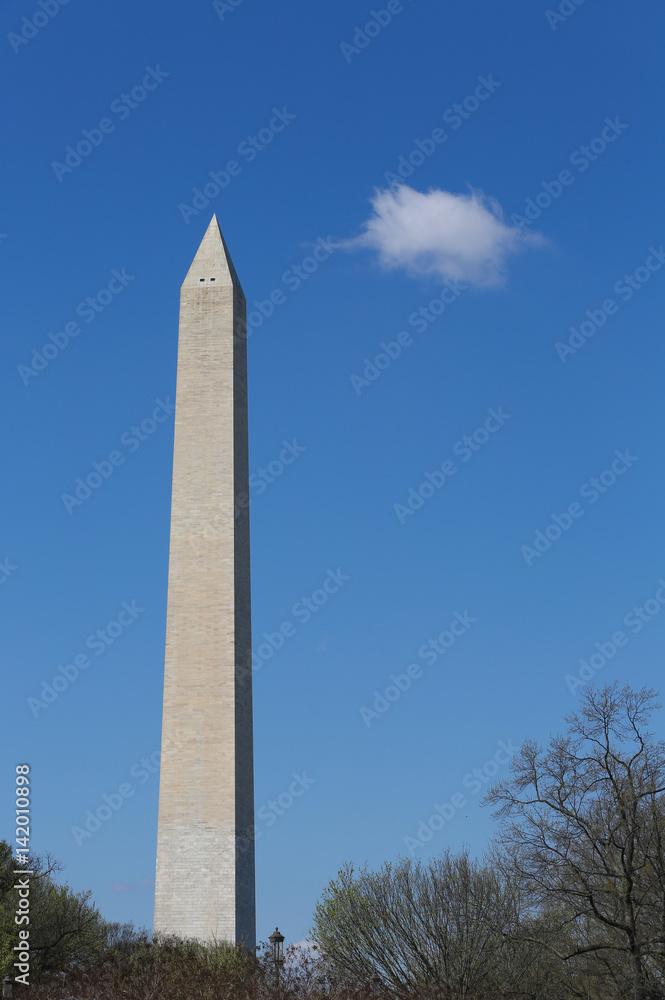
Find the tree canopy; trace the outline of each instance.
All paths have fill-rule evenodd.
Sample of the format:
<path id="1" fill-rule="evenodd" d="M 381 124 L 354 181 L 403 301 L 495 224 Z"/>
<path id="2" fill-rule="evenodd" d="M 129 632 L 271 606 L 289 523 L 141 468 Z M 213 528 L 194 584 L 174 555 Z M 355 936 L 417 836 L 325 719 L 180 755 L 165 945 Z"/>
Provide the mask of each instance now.
<path id="1" fill-rule="evenodd" d="M 551 737 L 545 747 L 528 738 L 510 763 L 510 777 L 491 786 L 483 802 L 494 806 L 500 830 L 482 861 L 471 860 L 466 850 L 422 863 L 403 859 L 386 864 L 377 872 L 346 865 L 326 889 L 315 911 L 313 933 L 320 943 L 331 974 L 359 983 L 376 977 L 398 996 L 429 996 L 447 999 L 517 997 L 533 1000 L 665 1000 L 665 744 L 652 733 L 649 721 L 657 708 L 655 691 L 611 685 L 584 688 L 578 711 L 565 717 L 566 731 Z"/>
<path id="2" fill-rule="evenodd" d="M 17 865 L 10 846 L 6 841 L 0 841 L 0 979 L 8 974 L 14 976 L 15 947 L 18 943 L 18 926 L 15 921 L 18 898 L 14 887 L 22 877 L 14 872 L 22 867 L 32 873 L 29 878 L 30 904 L 28 920 L 31 982 L 45 973 L 61 968 L 65 962 L 74 962 L 90 955 L 107 940 L 116 926 L 103 921 L 97 909 L 90 901 L 91 892 L 74 893 L 67 885 L 57 884 L 54 875 L 61 870 L 61 865 L 49 855 L 32 855 L 24 866 Z"/>

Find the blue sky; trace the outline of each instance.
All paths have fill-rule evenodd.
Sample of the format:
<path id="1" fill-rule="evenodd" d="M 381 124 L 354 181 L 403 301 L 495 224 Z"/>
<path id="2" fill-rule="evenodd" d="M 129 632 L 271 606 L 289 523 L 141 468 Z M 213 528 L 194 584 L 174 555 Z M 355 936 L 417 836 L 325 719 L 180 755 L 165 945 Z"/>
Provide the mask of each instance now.
<path id="1" fill-rule="evenodd" d="M 421 858 L 464 843 L 481 853 L 494 827 L 478 788 L 494 774 L 507 775 L 509 751 L 528 735 L 544 741 L 576 703 L 580 675 L 659 687 L 665 631 L 662 513 L 664 214 L 662 194 L 662 8 L 650 2 L 629 13 L 620 3 L 517 3 L 405 1 L 388 5 L 290 3 L 94 4 L 6 0 L 2 5 L 3 132 L 0 262 L 5 288 L 1 377 L 5 483 L 0 596 L 6 692 L 0 791 L 11 817 L 15 763 L 30 761 L 34 794 L 33 847 L 61 858 L 71 888 L 90 888 L 105 917 L 151 926 L 154 882 L 170 498 L 179 287 L 214 211 L 253 309 L 281 290 L 271 317 L 257 315 L 248 344 L 254 649 L 263 651 L 255 679 L 258 937 L 264 940 L 278 922 L 290 942 L 306 937 L 317 897 L 345 860 L 374 864 L 410 852 Z M 90 838 L 72 833 L 125 783 L 131 793 Z M 63 502 L 95 464 L 108 475 L 81 503 Z M 303 608 L 331 573 L 340 587 L 307 618 Z M 49 704 L 30 702 L 68 668 L 71 679 Z M 268 639 L 287 621 L 296 631 L 272 654 Z M 304 793 L 289 803 L 289 787 L 300 778 Z M 279 463 L 287 442 L 297 454 L 289 465 Z"/>

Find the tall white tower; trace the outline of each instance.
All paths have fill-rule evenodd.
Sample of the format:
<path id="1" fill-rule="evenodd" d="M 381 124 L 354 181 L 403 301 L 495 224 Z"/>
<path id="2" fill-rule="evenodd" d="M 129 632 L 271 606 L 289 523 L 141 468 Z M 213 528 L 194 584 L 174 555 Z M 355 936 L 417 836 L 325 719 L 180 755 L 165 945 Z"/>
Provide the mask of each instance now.
<path id="1" fill-rule="evenodd" d="M 162 741 L 155 908 L 155 931 L 187 938 L 227 940 L 255 946 L 255 895 L 250 592 L 249 509 L 234 498 L 248 495 L 248 432 L 245 298 L 217 221 L 214 216 L 182 286 L 180 307 Z"/>

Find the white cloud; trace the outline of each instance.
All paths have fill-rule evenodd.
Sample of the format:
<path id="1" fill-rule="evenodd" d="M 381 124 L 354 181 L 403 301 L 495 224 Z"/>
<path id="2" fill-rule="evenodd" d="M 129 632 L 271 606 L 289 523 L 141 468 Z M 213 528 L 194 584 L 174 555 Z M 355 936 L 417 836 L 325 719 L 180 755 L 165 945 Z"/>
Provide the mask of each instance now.
<path id="1" fill-rule="evenodd" d="M 371 201 L 374 212 L 363 225 L 364 232 L 357 238 L 345 241 L 346 248 L 366 247 L 377 251 L 381 265 L 388 269 L 402 268 L 415 275 L 434 275 L 480 286 L 496 286 L 505 279 L 507 258 L 528 246 L 543 246 L 546 242 L 541 235 L 528 232 L 523 234 L 503 221 L 503 212 L 497 201 L 473 190 L 468 194 L 456 194 L 440 189 L 432 189 L 425 194 L 405 185 L 400 185 L 393 190 L 377 190 Z"/>

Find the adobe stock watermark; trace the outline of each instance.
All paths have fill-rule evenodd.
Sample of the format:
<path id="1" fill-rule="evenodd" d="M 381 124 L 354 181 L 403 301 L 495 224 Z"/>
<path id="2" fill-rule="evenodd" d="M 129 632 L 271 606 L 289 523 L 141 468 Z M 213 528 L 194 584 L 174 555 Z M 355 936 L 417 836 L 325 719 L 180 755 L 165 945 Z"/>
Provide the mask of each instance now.
<path id="1" fill-rule="evenodd" d="M 137 788 L 130 780 L 121 783 L 115 791 L 101 794 L 101 803 L 95 807 L 94 811 L 89 809 L 85 812 L 82 826 L 75 825 L 70 828 L 70 832 L 79 847 L 101 829 L 124 805 L 126 801 L 134 796 Z M 137 781 L 139 786 L 145 785 L 153 775 L 159 773 L 160 763 L 160 751 L 156 750 L 148 757 L 142 758 L 130 767 L 129 776 Z"/>
<path id="2" fill-rule="evenodd" d="M 291 293 L 298 291 L 318 270 L 321 264 L 329 258 L 341 244 L 335 242 L 329 234 L 326 238 L 318 237 L 315 243 L 311 244 L 312 252 L 303 258 L 299 263 L 291 265 L 281 276 L 281 283 Z M 255 299 L 248 307 L 246 330 L 246 339 L 250 337 L 255 330 L 263 326 L 264 322 L 274 314 L 276 308 L 287 303 L 288 296 L 279 285 L 273 289 L 265 299 Z M 236 341 L 243 339 L 241 335 L 235 334 Z"/>
<path id="3" fill-rule="evenodd" d="M 85 652 L 80 652 L 63 664 L 58 665 L 57 672 L 49 683 L 43 681 L 40 692 L 40 697 L 28 697 L 25 701 L 36 719 L 41 711 L 45 710 L 52 704 L 78 679 L 82 672 L 88 669 L 94 660 Z M 97 657 L 101 657 L 135 622 L 145 609 L 138 606 L 136 599 L 129 602 L 123 600 L 116 618 L 106 624 L 103 629 L 98 629 L 86 638 L 85 647 Z"/>
<path id="4" fill-rule="evenodd" d="M 622 304 L 611 298 L 606 298 L 598 308 L 585 310 L 585 319 L 579 323 L 579 328 L 569 326 L 570 335 L 567 342 L 557 341 L 554 346 L 562 363 L 566 363 L 569 357 L 577 353 L 598 330 L 605 325 L 609 317 L 617 314 Z M 658 273 L 665 263 L 665 246 L 661 245 L 657 250 L 654 246 L 649 247 L 648 255 L 643 265 L 639 266 L 632 272 L 625 274 L 613 284 L 613 291 L 625 303 L 629 302 L 633 297 L 650 279 L 653 273 Z"/>
<path id="5" fill-rule="evenodd" d="M 9 558 L 7 556 L 4 560 L 0 561 L 0 585 L 6 583 L 11 576 L 18 571 L 18 567 L 11 563 Z"/>
<path id="6" fill-rule="evenodd" d="M 577 10 L 586 0 L 562 0 L 558 6 L 557 10 L 547 9 L 545 12 L 545 16 L 552 30 L 555 31 L 559 25 L 565 23 Z"/>
<path id="7" fill-rule="evenodd" d="M 407 179 L 435 153 L 439 147 L 448 141 L 449 135 L 444 129 L 438 127 L 433 129 L 427 138 L 414 140 L 414 146 L 408 154 L 399 156 L 395 172 L 388 171 L 384 172 L 384 178 L 391 191 L 396 192 L 400 185 Z M 457 131 L 482 105 L 501 86 L 501 82 L 495 80 L 492 73 L 485 76 L 478 76 L 476 85 L 472 93 L 468 94 L 461 102 L 457 102 L 443 112 L 442 118 L 452 131 Z"/>
<path id="8" fill-rule="evenodd" d="M 405 669 L 404 673 L 397 675 L 393 674 L 389 676 L 390 683 L 381 691 L 377 689 L 373 693 L 371 707 L 361 706 L 358 710 L 365 727 L 370 728 L 373 721 L 382 717 L 403 695 L 418 680 L 424 675 L 423 668 L 420 663 L 411 663 Z M 465 610 L 463 614 L 456 611 L 447 628 L 436 637 L 421 645 L 417 654 L 428 666 L 432 666 L 449 651 L 477 620 Z"/>
<path id="9" fill-rule="evenodd" d="M 577 695 L 578 689 L 584 687 L 594 680 L 595 676 L 609 661 L 613 660 L 619 649 L 628 645 L 632 636 L 621 630 L 616 630 L 608 641 L 595 642 L 595 652 L 587 656 L 587 659 L 579 658 L 580 667 L 576 675 L 566 674 L 564 679 L 572 695 Z M 634 635 L 639 634 L 648 623 L 658 616 L 665 605 L 665 578 L 661 577 L 658 582 L 658 588 L 652 597 L 646 600 L 642 606 L 635 606 L 623 617 L 623 625 Z"/>
<path id="10" fill-rule="evenodd" d="M 565 189 L 573 185 L 578 175 L 584 173 L 630 126 L 620 121 L 620 117 L 616 115 L 615 119 L 605 118 L 605 124 L 599 135 L 591 140 L 587 145 L 580 146 L 571 153 L 568 161 L 577 171 L 577 175 L 567 169 L 561 170 L 553 181 L 542 180 L 540 185 L 543 190 L 532 197 L 527 198 L 521 213 L 511 213 L 510 221 L 520 234 L 533 224 L 552 203 L 562 195 Z"/>
<path id="11" fill-rule="evenodd" d="M 7 37 L 10 44 L 15 53 L 19 52 L 22 46 L 27 44 L 59 13 L 62 6 L 68 4 L 71 0 L 38 0 L 37 9 L 30 17 L 22 16 L 20 33 L 12 32 L 8 33 Z"/>
<path id="12" fill-rule="evenodd" d="M 223 21 L 226 14 L 231 13 L 245 1 L 243 0 L 214 0 L 212 5 L 220 20 Z"/>
<path id="13" fill-rule="evenodd" d="M 127 457 L 120 449 L 115 449 L 108 454 L 108 458 L 92 462 L 92 471 L 76 478 L 73 493 L 62 493 L 61 498 L 66 510 L 71 515 L 76 507 L 80 507 L 106 481 L 110 478 L 117 469 L 125 463 Z M 139 424 L 130 426 L 120 437 L 120 443 L 130 455 L 137 451 L 155 432 L 159 425 L 165 422 L 174 412 L 175 406 L 168 396 L 165 402 L 157 398 L 151 415 L 143 419 Z"/>
<path id="14" fill-rule="evenodd" d="M 270 485 L 285 472 L 286 468 L 294 463 L 300 455 L 307 451 L 306 447 L 298 444 L 295 438 L 290 441 L 282 440 L 283 447 L 276 458 L 267 463 L 266 468 L 260 468 L 249 476 L 249 488 L 258 496 L 265 492 Z M 251 505 L 252 499 L 249 494 L 240 493 L 235 496 L 235 512 L 233 516 L 237 517 L 241 510 L 247 509 Z"/>
<path id="15" fill-rule="evenodd" d="M 518 749 L 509 738 L 506 742 L 500 739 L 497 743 L 498 748 L 494 755 L 480 766 L 470 771 L 462 778 L 461 784 L 469 792 L 455 792 L 448 801 L 433 804 L 434 813 L 426 820 L 419 821 L 415 836 L 404 835 L 403 840 L 411 855 L 424 846 L 453 819 L 456 814 L 468 804 L 468 794 L 477 795 L 496 777 L 501 767 L 509 763 Z"/>
<path id="16" fill-rule="evenodd" d="M 338 567 L 335 571 L 329 569 L 320 587 L 315 589 L 310 596 L 303 596 L 292 605 L 291 614 L 300 625 L 306 624 L 328 601 L 330 596 L 338 592 L 351 578 Z M 258 671 L 263 664 L 270 660 L 276 651 L 281 649 L 287 639 L 295 636 L 298 627 L 288 618 L 272 633 L 264 632 L 261 637 L 264 641 L 252 648 L 251 663 L 238 670 L 238 678 L 241 683 Z"/>
<path id="17" fill-rule="evenodd" d="M 40 349 L 32 348 L 30 363 L 18 365 L 17 370 L 23 384 L 27 385 L 42 372 L 68 347 L 73 339 L 81 334 L 83 327 L 75 320 L 70 320 L 63 325 L 62 329 L 47 333 L 47 341 Z M 135 280 L 135 275 L 129 274 L 124 266 L 121 270 L 113 269 L 108 283 L 93 296 L 89 296 L 80 302 L 75 310 L 75 315 L 90 325 L 125 289 L 131 281 Z"/>
<path id="18" fill-rule="evenodd" d="M 458 472 L 458 466 L 450 459 L 446 459 L 432 472 L 424 472 L 424 479 L 417 488 L 409 488 L 406 505 L 397 503 L 392 506 L 401 525 L 419 509 Z M 498 410 L 489 409 L 485 421 L 470 434 L 464 436 L 453 445 L 452 453 L 461 458 L 462 463 L 468 462 L 504 425 L 511 415 L 504 412 L 503 407 L 499 405 Z"/>
<path id="19" fill-rule="evenodd" d="M 563 514 L 552 513 L 550 522 L 544 530 L 538 529 L 535 533 L 533 543 L 529 545 L 522 545 L 520 551 L 528 567 L 531 567 L 535 559 L 541 558 L 544 553 L 571 528 L 574 522 L 584 516 L 587 508 L 575 501 L 569 504 Z M 591 478 L 579 488 L 579 495 L 592 507 L 633 465 L 639 459 L 627 449 L 622 452 L 615 450 L 614 455 L 616 456 L 609 467 L 601 472 L 599 476 Z"/>
<path id="20" fill-rule="evenodd" d="M 208 175 L 210 179 L 203 182 L 202 187 L 192 188 L 192 204 L 180 203 L 178 209 L 185 223 L 189 224 L 192 218 L 197 216 L 224 190 L 229 187 L 233 178 L 242 174 L 243 165 L 239 160 L 231 159 L 226 163 L 225 167 L 217 171 L 209 171 Z M 255 134 L 250 135 L 241 141 L 236 150 L 237 155 L 243 158 L 246 165 L 252 163 L 262 151 L 270 145 L 278 134 L 282 132 L 297 117 L 284 106 L 280 109 L 275 106 L 272 110 L 272 119 Z"/>
<path id="21" fill-rule="evenodd" d="M 285 812 L 291 809 L 297 800 L 301 798 L 319 780 L 308 776 L 307 771 L 292 773 L 292 780 L 287 789 L 278 795 L 276 799 L 269 800 L 257 810 L 256 817 L 260 822 L 245 828 L 237 839 L 237 852 L 245 853 L 255 841 L 259 839 L 265 830 L 271 828 Z"/>
<path id="22" fill-rule="evenodd" d="M 30 963 L 31 956 L 29 943 L 30 933 L 28 929 L 30 922 L 30 876 L 35 873 L 28 867 L 30 862 L 31 809 L 33 800 L 30 778 L 30 764 L 23 763 L 15 765 L 15 830 L 14 851 L 15 863 L 21 867 L 13 870 L 13 874 L 17 879 L 13 886 L 16 896 L 14 923 L 19 930 L 17 932 L 18 944 L 13 946 L 13 966 L 19 974 L 14 979 L 29 987 Z"/>
<path id="23" fill-rule="evenodd" d="M 81 133 L 82 138 L 76 142 L 76 146 L 68 145 L 65 149 L 64 162 L 53 160 L 51 166 L 57 179 L 61 183 L 65 176 L 71 173 L 105 141 L 106 137 L 115 131 L 116 123 L 112 118 L 102 117 L 94 128 L 84 128 Z M 119 121 L 125 121 L 135 109 L 146 100 L 148 94 L 156 89 L 171 74 L 160 68 L 159 64 L 154 68 L 148 65 L 142 80 L 133 87 L 129 93 L 123 93 L 110 104 L 110 112 Z"/>
<path id="24" fill-rule="evenodd" d="M 352 57 L 359 54 L 370 45 L 371 41 L 379 35 L 391 24 L 394 17 L 402 13 L 405 8 L 401 0 L 388 0 L 386 7 L 378 11 L 373 9 L 369 13 L 367 22 L 363 25 L 356 25 L 351 43 L 342 41 L 339 46 L 347 64 L 351 62 Z"/>
<path id="25" fill-rule="evenodd" d="M 365 357 L 361 376 L 354 373 L 348 376 L 356 396 L 360 396 L 364 388 L 368 387 L 379 378 L 383 371 L 387 370 L 400 355 L 405 347 L 409 347 L 414 343 L 411 332 L 403 330 L 396 335 L 395 340 L 387 343 L 382 341 L 379 346 L 381 350 L 372 358 Z M 446 308 L 454 303 L 468 286 L 455 280 L 446 279 L 440 293 L 425 306 L 421 306 L 410 314 L 407 323 L 419 333 L 423 333 L 445 312 Z"/>

